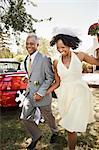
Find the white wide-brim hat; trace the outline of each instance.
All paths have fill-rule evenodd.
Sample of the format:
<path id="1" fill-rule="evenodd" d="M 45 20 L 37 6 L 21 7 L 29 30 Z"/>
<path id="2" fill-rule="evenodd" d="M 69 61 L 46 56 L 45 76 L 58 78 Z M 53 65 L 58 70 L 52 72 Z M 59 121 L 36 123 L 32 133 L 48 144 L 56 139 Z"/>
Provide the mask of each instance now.
<path id="1" fill-rule="evenodd" d="M 68 27 L 67 28 L 63 27 L 54 27 L 52 32 L 52 36 L 55 36 L 59 34 L 69 35 L 75 37 L 77 37 L 81 34 L 79 33 L 78 33 L 77 29 L 75 29 Z"/>

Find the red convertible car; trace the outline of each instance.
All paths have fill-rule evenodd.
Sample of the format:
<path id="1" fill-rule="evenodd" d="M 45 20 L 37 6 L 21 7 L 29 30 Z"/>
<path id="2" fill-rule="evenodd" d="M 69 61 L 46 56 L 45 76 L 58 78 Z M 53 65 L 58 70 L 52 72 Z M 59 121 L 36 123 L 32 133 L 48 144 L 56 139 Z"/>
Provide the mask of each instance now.
<path id="1" fill-rule="evenodd" d="M 22 79 L 23 79 L 23 78 L 26 74 L 26 72 L 21 70 L 20 68 L 21 64 L 21 63 L 13 59 L 8 59 L 9 58 L 5 59 L 0 59 L 0 107 L 8 107 L 17 106 L 17 103 L 15 102 L 16 94 L 18 90 L 24 90 L 26 87 L 26 83 L 24 83 Z"/>

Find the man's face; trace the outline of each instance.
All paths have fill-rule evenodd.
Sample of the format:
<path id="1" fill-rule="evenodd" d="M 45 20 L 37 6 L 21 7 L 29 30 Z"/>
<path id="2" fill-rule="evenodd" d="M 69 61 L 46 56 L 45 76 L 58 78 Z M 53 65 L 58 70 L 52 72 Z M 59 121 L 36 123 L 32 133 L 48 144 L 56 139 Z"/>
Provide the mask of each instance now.
<path id="1" fill-rule="evenodd" d="M 36 38 L 30 37 L 28 39 L 27 37 L 26 44 L 26 48 L 28 52 L 30 55 L 36 51 L 38 46 L 38 42 L 34 39 Z"/>

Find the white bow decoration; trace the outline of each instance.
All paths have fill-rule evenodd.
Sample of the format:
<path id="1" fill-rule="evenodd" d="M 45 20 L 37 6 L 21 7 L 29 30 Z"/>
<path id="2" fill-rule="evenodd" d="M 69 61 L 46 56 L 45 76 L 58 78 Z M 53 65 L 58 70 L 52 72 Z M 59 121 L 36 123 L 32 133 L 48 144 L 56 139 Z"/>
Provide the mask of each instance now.
<path id="1" fill-rule="evenodd" d="M 27 105 L 28 101 L 26 99 L 25 101 L 23 100 L 27 97 L 25 97 L 25 92 L 27 91 L 23 90 L 21 91 L 19 90 L 18 89 L 15 101 L 18 102 L 20 102 L 19 107 L 22 107 L 23 105 L 23 103 L 27 110 Z M 40 123 L 38 122 L 42 122 L 43 123 L 45 121 L 43 117 L 42 118 L 40 110 L 37 106 L 36 108 L 35 115 L 34 116 L 34 120 L 37 125 Z"/>
<path id="2" fill-rule="evenodd" d="M 22 93 L 19 89 L 17 92 L 17 95 L 15 100 L 16 102 L 20 102 L 19 107 L 22 107 L 23 105 L 23 104 L 25 97 L 25 93 L 26 91 L 24 89 Z"/>

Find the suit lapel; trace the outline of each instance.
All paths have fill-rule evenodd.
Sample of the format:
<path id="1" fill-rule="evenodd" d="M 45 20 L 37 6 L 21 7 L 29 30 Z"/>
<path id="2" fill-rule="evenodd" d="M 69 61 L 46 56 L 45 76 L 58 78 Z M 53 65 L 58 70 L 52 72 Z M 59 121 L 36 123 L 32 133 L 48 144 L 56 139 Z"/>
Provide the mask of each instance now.
<path id="1" fill-rule="evenodd" d="M 40 55 L 40 53 L 38 52 L 34 59 L 31 69 L 30 77 L 32 73 L 32 72 L 36 66 L 36 65 L 38 62 Z"/>
<path id="2" fill-rule="evenodd" d="M 28 57 L 28 55 L 27 55 L 24 61 L 24 67 L 26 72 L 28 73 L 26 62 Z"/>

